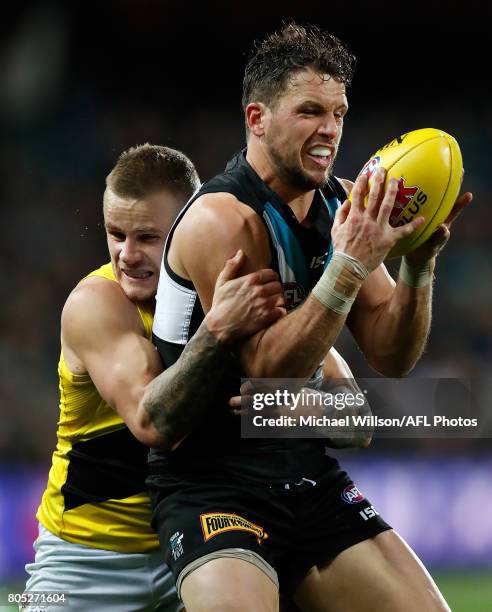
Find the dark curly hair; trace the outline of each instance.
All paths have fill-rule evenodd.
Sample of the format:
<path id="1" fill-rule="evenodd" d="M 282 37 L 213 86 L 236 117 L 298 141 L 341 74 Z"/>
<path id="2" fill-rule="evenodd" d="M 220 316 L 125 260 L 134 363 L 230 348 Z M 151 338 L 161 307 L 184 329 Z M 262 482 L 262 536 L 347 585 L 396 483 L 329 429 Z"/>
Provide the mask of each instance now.
<path id="1" fill-rule="evenodd" d="M 242 100 L 243 110 L 251 101 L 260 101 L 270 106 L 284 90 L 289 76 L 296 71 L 309 68 L 321 74 L 327 74 L 348 86 L 350 84 L 355 66 L 355 57 L 337 37 L 314 26 L 301 26 L 293 22 L 283 26 L 281 30 L 270 35 L 264 40 L 254 45 L 253 54 L 246 65 L 243 83 L 243 95 Z"/>

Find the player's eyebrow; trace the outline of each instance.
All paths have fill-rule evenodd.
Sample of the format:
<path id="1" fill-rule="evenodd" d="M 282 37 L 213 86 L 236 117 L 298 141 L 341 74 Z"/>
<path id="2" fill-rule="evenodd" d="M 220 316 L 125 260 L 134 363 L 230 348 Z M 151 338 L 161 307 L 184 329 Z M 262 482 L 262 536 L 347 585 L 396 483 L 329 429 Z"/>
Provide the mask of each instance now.
<path id="1" fill-rule="evenodd" d="M 132 233 L 147 234 L 152 234 L 161 235 L 163 231 L 161 231 L 155 227 L 149 226 L 143 226 L 132 229 Z M 126 233 L 126 231 L 111 223 L 106 223 L 105 226 L 106 230 L 110 232 L 115 232 Z"/>
<path id="2" fill-rule="evenodd" d="M 121 231 L 121 229 L 114 225 L 110 223 L 105 223 L 104 225 L 106 230 L 109 231 Z"/>
<path id="3" fill-rule="evenodd" d="M 323 111 L 327 110 L 325 106 L 318 101 L 307 98 L 300 101 L 297 105 L 298 109 L 306 108 Z M 335 110 L 343 110 L 345 114 L 348 110 L 348 103 L 343 102 L 336 106 Z"/>
<path id="4" fill-rule="evenodd" d="M 158 234 L 159 236 L 162 232 L 155 227 L 147 226 L 143 226 L 145 227 L 140 227 L 135 230 L 136 232 L 141 233 Z"/>
<path id="5" fill-rule="evenodd" d="M 308 98 L 303 100 L 302 100 L 297 104 L 298 108 L 307 107 L 323 110 L 325 109 L 324 105 L 317 101 Z"/>

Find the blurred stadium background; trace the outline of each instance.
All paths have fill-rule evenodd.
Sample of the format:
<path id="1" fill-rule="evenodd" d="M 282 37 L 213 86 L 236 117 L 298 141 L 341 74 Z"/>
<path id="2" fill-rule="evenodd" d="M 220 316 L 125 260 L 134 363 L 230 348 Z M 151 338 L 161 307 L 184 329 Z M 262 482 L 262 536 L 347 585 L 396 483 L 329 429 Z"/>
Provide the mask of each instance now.
<path id="1" fill-rule="evenodd" d="M 2 171 L 2 259 L 5 271 L 0 287 L 1 336 L 0 349 L 0 611 L 7 591 L 22 591 L 24 563 L 32 559 L 32 544 L 36 531 L 34 516 L 45 482 L 56 431 L 59 318 L 63 302 L 73 286 L 87 272 L 107 260 L 100 204 L 105 177 L 123 148 L 147 141 L 182 148 L 195 162 L 203 181 L 219 171 L 231 154 L 244 145 L 240 100 L 242 71 L 251 42 L 290 17 L 329 29 L 348 42 L 359 61 L 354 83 L 349 92 L 350 111 L 335 173 L 352 179 L 373 150 L 400 133 L 422 127 L 439 127 L 456 136 L 462 148 L 466 170 L 465 188 L 475 193 L 475 202 L 454 227 L 452 240 L 438 263 L 433 330 L 426 353 L 413 375 L 421 377 L 490 378 L 492 357 L 491 156 L 492 134 L 490 81 L 488 76 L 490 3 L 429 0 L 425 3 L 367 2 L 269 2 L 211 2 L 199 9 L 175 0 L 124 0 L 80 3 L 42 0 L 3 8 L 0 44 L 0 155 Z M 489 439 L 422 440 L 377 440 L 368 451 L 341 453 L 342 462 L 383 514 L 413 546 L 435 576 L 453 608 L 459 612 L 492 610 L 492 450 Z M 373 376 L 346 334 L 338 345 L 358 376 Z"/>

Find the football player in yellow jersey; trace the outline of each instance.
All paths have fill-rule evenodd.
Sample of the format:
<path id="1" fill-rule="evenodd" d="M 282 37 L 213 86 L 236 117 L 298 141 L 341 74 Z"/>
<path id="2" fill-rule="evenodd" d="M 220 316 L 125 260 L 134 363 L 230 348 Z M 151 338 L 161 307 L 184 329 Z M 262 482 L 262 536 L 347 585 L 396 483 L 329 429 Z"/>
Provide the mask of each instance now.
<path id="1" fill-rule="evenodd" d="M 147 448 L 133 434 L 149 446 L 163 446 L 166 432 L 158 431 L 140 403 L 147 385 L 163 368 L 151 340 L 153 308 L 165 238 L 179 209 L 199 186 L 199 179 L 191 161 L 180 152 L 164 147 L 146 144 L 124 152 L 107 178 L 104 199 L 104 219 L 111 262 L 88 275 L 74 288 L 64 307 L 61 320 L 60 407 L 57 442 L 47 486 L 37 515 L 41 532 L 35 543 L 35 562 L 25 567 L 30 575 L 25 592 L 54 591 L 65 599 L 65 610 L 130 612 L 146 610 L 175 611 L 181 609 L 170 573 L 163 564 L 157 538 L 150 525 L 150 502 L 145 490 Z M 213 306 L 180 359 L 164 373 L 170 390 L 168 401 L 183 400 L 207 403 L 218 385 L 217 365 L 229 359 L 229 348 L 240 337 L 249 336 L 285 314 L 280 284 L 273 270 L 264 270 L 235 279 L 246 257 L 240 251 L 226 263 L 217 283 Z M 195 396 L 197 383 L 201 389 L 200 397 Z M 194 382 L 187 391 L 186 379 Z"/>

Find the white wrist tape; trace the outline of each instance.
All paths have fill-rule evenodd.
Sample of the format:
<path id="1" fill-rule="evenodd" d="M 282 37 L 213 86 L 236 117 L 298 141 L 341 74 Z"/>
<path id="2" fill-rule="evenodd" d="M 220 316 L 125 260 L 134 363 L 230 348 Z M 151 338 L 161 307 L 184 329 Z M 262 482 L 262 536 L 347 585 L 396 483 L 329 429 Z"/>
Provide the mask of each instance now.
<path id="1" fill-rule="evenodd" d="M 417 266 L 412 266 L 408 264 L 406 257 L 402 257 L 401 264 L 399 271 L 399 277 L 403 283 L 413 288 L 420 288 L 431 284 L 433 277 L 434 262 L 431 260 Z"/>
<path id="2" fill-rule="evenodd" d="M 325 306 L 330 309 L 339 314 L 344 315 L 348 313 L 363 282 L 370 273 L 363 264 L 356 259 L 340 251 L 335 251 L 329 264 L 318 282 L 312 290 L 313 295 Z"/>

